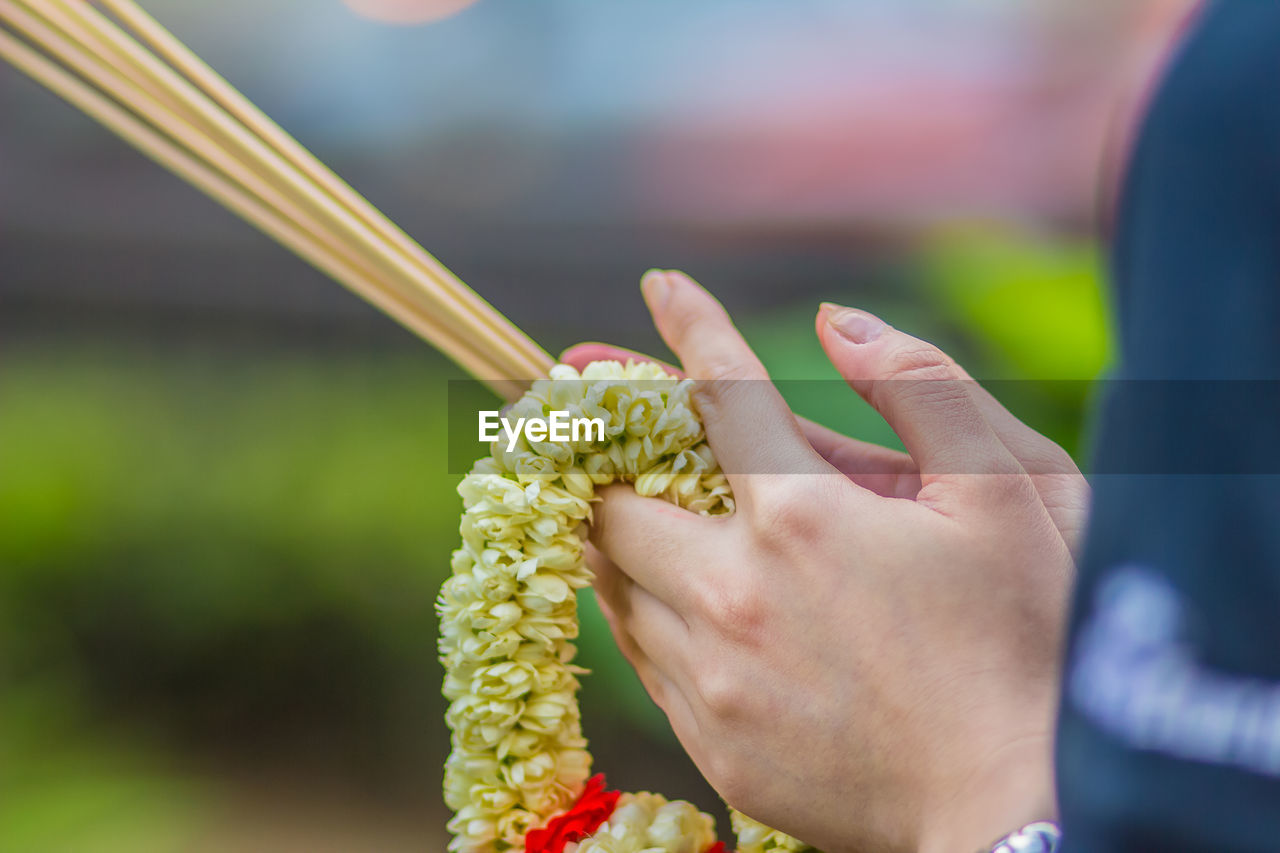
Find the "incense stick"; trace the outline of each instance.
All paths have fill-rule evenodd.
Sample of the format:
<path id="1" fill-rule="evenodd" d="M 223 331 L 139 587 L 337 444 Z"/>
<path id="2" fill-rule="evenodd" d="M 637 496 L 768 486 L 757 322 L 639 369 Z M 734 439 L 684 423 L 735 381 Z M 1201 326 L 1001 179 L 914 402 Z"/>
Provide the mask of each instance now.
<path id="1" fill-rule="evenodd" d="M 427 340 L 448 340 L 448 330 L 432 318 L 415 311 L 402 301 L 369 284 L 364 274 L 336 255 L 327 246 L 257 200 L 70 74 L 0 29 L 0 59 L 7 61 L 98 121 L 155 161 L 227 207 L 297 254 Z M 465 369 L 477 376 L 492 376 L 494 368 L 466 349 L 448 353 Z M 504 398 L 518 393 L 522 383 L 498 379 L 488 381 Z"/>
<path id="2" fill-rule="evenodd" d="M 168 65 L 104 15 L 82 3 L 57 0 L 0 0 L 0 20 L 47 54 L 48 58 L 0 30 L 0 56 L 108 127 L 136 147 L 247 220 L 408 327 L 510 400 L 534 377 L 545 374 L 552 361 L 544 351 L 406 235 L 129 0 L 105 0 L 105 5 L 177 68 Z"/>
<path id="3" fill-rule="evenodd" d="M 49 28 L 42 22 L 6 0 L 0 0 L 0 17 L 31 38 L 39 41 L 50 53 L 100 86 L 103 91 L 115 97 L 121 104 L 132 108 L 138 116 L 149 120 L 153 125 L 166 131 L 172 139 L 223 173 L 266 204 L 334 247 L 334 251 L 349 264 L 360 269 L 365 280 L 376 281 L 378 274 L 371 271 L 370 261 L 380 260 L 376 253 L 366 258 L 353 250 L 351 235 L 318 220 L 313 211 L 291 199 L 269 180 L 254 172 L 170 110 L 123 79 L 112 75 L 108 67 Z M 510 371 L 511 365 L 498 362 L 492 368 Z M 438 344 L 456 350 L 457 345 L 446 339 Z M 384 277 L 382 284 L 384 289 L 389 287 Z"/>
<path id="4" fill-rule="evenodd" d="M 552 363 L 550 356 L 393 223 L 351 187 L 323 164 L 132 0 L 102 0 L 102 4 L 123 20 L 147 43 L 233 115 L 278 150 L 305 173 L 358 214 L 394 245 L 439 279 L 445 286 L 456 290 L 460 298 L 475 308 L 498 334 L 514 343 L 525 353 L 538 373 L 545 373 Z"/>
<path id="5" fill-rule="evenodd" d="M 438 303 L 450 315 L 450 319 L 478 338 L 484 335 L 484 325 L 476 323 L 477 317 L 458 302 L 457 294 L 442 290 L 428 276 L 401 257 L 389 253 L 381 237 L 282 157 L 211 101 L 200 91 L 119 30 L 107 19 L 80 3 L 33 3 L 29 0 L 19 0 L 29 5 L 64 6 L 111 42 L 111 48 L 162 88 L 163 92 L 187 107 L 199 122 L 203 123 L 222 144 L 282 189 L 295 194 L 305 203 L 336 224 L 347 242 L 354 240 L 359 247 L 372 253 L 371 259 L 394 279 L 402 282 L 409 292 L 422 291 L 430 296 L 426 304 Z M 515 352 L 506 352 L 499 346 L 494 354 L 511 358 L 506 370 L 513 372 L 536 370 L 537 366 Z"/>

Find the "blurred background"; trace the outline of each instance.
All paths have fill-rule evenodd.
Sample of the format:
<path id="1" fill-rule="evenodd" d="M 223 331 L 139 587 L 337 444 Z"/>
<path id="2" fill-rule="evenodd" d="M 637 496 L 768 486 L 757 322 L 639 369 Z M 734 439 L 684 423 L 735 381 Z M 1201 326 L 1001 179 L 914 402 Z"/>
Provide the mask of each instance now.
<path id="1" fill-rule="evenodd" d="M 440 767 L 447 749 L 432 603 L 455 543 L 459 506 L 444 450 L 447 381 L 461 375 L 417 340 L 9 68 L 0 68 L 0 851 L 407 851 L 444 849 Z M 865 307 L 953 352 L 975 376 L 1008 380 L 1013 409 L 1084 459 L 1089 382 L 1108 362 L 1103 239 L 1134 108 L 1189 5 L 1187 0 L 698 0 L 252 0 L 146 0 L 149 10 L 551 352 L 587 338 L 663 353 L 640 302 L 637 279 L 648 266 L 683 267 L 719 294 L 778 378 L 831 378 L 811 328 L 820 299 Z M 715 808 L 715 800 L 617 654 L 588 595 L 583 600 L 586 726 L 601 770 L 621 789 L 653 789 Z M 829 383 L 801 383 L 788 392 L 804 414 L 888 441 L 884 426 Z"/>

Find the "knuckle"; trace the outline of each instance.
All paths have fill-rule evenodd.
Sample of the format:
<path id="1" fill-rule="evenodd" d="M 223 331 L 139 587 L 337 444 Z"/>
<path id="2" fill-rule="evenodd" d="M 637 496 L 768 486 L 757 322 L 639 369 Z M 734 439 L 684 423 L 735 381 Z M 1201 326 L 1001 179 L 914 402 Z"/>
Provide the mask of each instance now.
<path id="1" fill-rule="evenodd" d="M 1001 473 L 976 474 L 980 479 L 981 490 L 985 496 L 984 501 L 994 507 L 1016 507 L 1040 502 L 1033 481 L 1027 474 Z"/>
<path id="2" fill-rule="evenodd" d="M 894 349 L 886 358 L 885 373 L 888 378 L 926 381 L 953 380 L 958 379 L 958 372 L 955 362 L 938 348 L 922 341 L 914 340 Z"/>
<path id="3" fill-rule="evenodd" d="M 752 529 L 757 546 L 767 551 L 785 550 L 797 543 L 810 541 L 817 536 L 821 523 L 819 513 L 815 512 L 815 498 L 798 484 L 788 482 L 773 482 L 759 495 L 752 498 Z"/>
<path id="4" fill-rule="evenodd" d="M 696 383 L 693 393 L 699 407 L 705 412 L 730 405 L 760 386 L 762 380 L 767 379 L 757 365 L 741 361 L 716 361 L 704 367 L 700 372 L 701 376 Z"/>
<path id="5" fill-rule="evenodd" d="M 735 645 L 753 647 L 760 643 L 766 625 L 768 600 L 751 580 L 744 579 L 732 585 L 721 587 L 704 596 L 705 619 L 721 637 Z"/>
<path id="6" fill-rule="evenodd" d="M 952 407 L 960 404 L 971 405 L 969 391 L 954 362 L 938 349 L 921 341 L 898 349 L 888 356 L 880 379 L 871 383 L 867 400 L 879 411 L 884 412 L 905 403 Z"/>
<path id="7" fill-rule="evenodd" d="M 712 719 L 719 721 L 729 720 L 739 716 L 747 693 L 739 679 L 735 678 L 728 667 L 711 663 L 694 673 L 694 688 L 701 703 Z"/>
<path id="8" fill-rule="evenodd" d="M 904 378 L 900 377 L 874 383 L 868 399 L 874 409 L 882 413 L 906 409 L 958 413 L 971 409 L 972 403 L 968 390 L 960 380 L 939 377 L 933 378 Z M 977 415 L 970 415 L 968 420 L 957 423 L 971 423 Z"/>

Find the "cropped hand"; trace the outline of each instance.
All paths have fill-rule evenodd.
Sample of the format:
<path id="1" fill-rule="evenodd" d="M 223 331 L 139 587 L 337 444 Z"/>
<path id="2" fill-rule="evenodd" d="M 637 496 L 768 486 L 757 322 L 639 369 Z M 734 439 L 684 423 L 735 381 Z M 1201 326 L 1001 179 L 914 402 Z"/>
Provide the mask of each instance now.
<path id="1" fill-rule="evenodd" d="M 682 273 L 651 272 L 643 283 L 645 298 L 661 335 L 699 386 L 695 394 L 712 448 L 730 479 L 738 509 L 731 517 L 703 518 L 620 485 L 603 490 L 591 530 L 597 596 L 617 641 L 696 764 L 731 806 L 831 853 L 890 851 L 967 853 L 1020 826 L 1055 814 L 1051 757 L 1061 647 L 1073 554 L 1087 507 L 1088 489 L 1068 454 L 1015 419 L 940 350 L 853 309 L 824 306 L 817 318 L 818 338 L 851 388 L 879 412 L 904 442 L 905 455 L 858 442 L 795 418 L 718 302 Z M 581 345 L 564 354 L 569 364 L 634 355 L 600 345 Z"/>

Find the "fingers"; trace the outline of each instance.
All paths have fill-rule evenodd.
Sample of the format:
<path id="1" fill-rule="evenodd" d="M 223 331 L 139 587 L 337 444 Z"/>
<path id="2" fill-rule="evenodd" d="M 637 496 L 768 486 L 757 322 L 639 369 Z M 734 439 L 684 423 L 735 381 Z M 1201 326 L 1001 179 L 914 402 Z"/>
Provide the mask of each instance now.
<path id="1" fill-rule="evenodd" d="M 682 742 L 696 737 L 698 727 L 682 686 L 681 674 L 687 671 L 685 652 L 689 647 L 687 626 L 681 618 L 651 595 L 633 583 L 615 564 L 593 547 L 588 546 L 587 558 L 595 576 L 594 584 L 597 602 L 619 649 L 631 665 L 651 698 L 666 714 Z"/>
<path id="2" fill-rule="evenodd" d="M 919 472 L 908 454 L 851 438 L 800 416 L 795 416 L 799 427 L 812 448 L 829 464 L 838 470 L 857 485 L 883 497 L 914 499 L 920 488 Z M 652 361 L 678 377 L 685 375 L 679 369 L 642 353 L 609 344 L 590 342 L 576 345 L 564 351 L 558 360 L 580 370 L 593 361 L 610 360 L 622 362 L 629 360 L 640 362 Z"/>
<path id="3" fill-rule="evenodd" d="M 800 417 L 799 422 L 806 439 L 818 454 L 855 484 L 882 497 L 914 499 L 920 490 L 920 475 L 915 463 L 908 454 L 874 444 L 857 440 Z"/>
<path id="4" fill-rule="evenodd" d="M 1012 414 L 987 390 L 975 381 L 970 388 L 975 401 L 997 435 L 1028 473 L 1064 473 L 1068 468 L 1075 470 L 1074 464 L 1066 454 Z M 1050 453 L 1050 448 L 1058 453 Z"/>
<path id="5" fill-rule="evenodd" d="M 698 558 L 715 538 L 716 521 L 704 518 L 658 498 L 639 496 L 630 485 L 616 484 L 600 489 L 589 529 L 591 543 L 634 582 L 678 612 L 682 612 L 682 603 L 687 600 L 690 587 L 697 579 L 688 575 L 688 566 L 705 567 L 712 563 Z"/>
<path id="6" fill-rule="evenodd" d="M 988 391 L 975 383 L 972 390 L 976 399 L 996 434 L 1028 473 L 1036 491 L 1057 528 L 1075 557 L 1087 522 L 1089 491 L 1084 477 L 1069 454 L 1056 444 L 1025 424 L 1010 412 Z"/>
<path id="7" fill-rule="evenodd" d="M 660 335 L 680 359 L 689 376 L 701 380 L 736 379 L 765 381 L 769 378 L 764 368 L 738 332 L 722 306 L 707 292 L 686 275 L 677 271 L 649 270 L 641 280 L 642 292 Z"/>
<path id="8" fill-rule="evenodd" d="M 791 411 L 771 382 L 763 366 L 733 325 L 726 311 L 712 296 L 681 272 L 652 270 L 642 280 L 644 296 L 662 338 L 679 358 L 687 375 L 698 381 L 697 399 L 710 444 L 741 502 L 750 504 L 750 484 L 734 477 L 744 473 L 821 473 L 829 470 L 807 444 Z"/>
<path id="9" fill-rule="evenodd" d="M 882 496 L 913 497 L 919 488 L 919 478 L 914 463 L 907 454 L 851 438 L 793 413 L 804 437 L 821 458 L 857 484 Z M 560 361 L 581 371 L 590 362 L 604 360 L 645 362 L 649 361 L 659 364 L 675 376 L 685 376 L 681 370 L 649 356 L 624 348 L 602 343 L 586 342 L 566 349 L 560 356 Z"/>
<path id="10" fill-rule="evenodd" d="M 869 313 L 825 304 L 817 319 L 818 336 L 834 366 L 857 393 L 869 402 L 898 434 L 919 469 L 923 490 L 932 484 L 969 490 L 992 485 L 989 475 L 1025 475 L 1024 470 L 995 433 L 971 391 L 972 381 L 954 362 L 933 345 L 900 332 Z"/>
<path id="11" fill-rule="evenodd" d="M 647 691 L 657 704 L 662 705 L 667 694 L 675 692 L 674 686 L 651 661 L 624 626 L 618 615 L 619 580 L 611 575 L 621 573 L 598 551 L 589 550 L 587 558 L 594 574 L 593 585 L 598 606 L 607 623 L 620 651 L 636 671 Z"/>
<path id="12" fill-rule="evenodd" d="M 689 637 L 689 626 L 679 614 L 635 582 L 615 563 L 597 549 L 592 549 L 590 563 L 594 576 L 593 585 L 602 610 L 615 629 L 625 634 L 658 669 L 669 677 L 685 668 Z"/>

